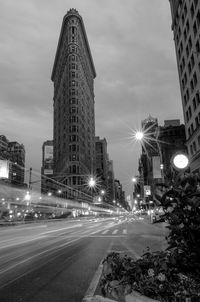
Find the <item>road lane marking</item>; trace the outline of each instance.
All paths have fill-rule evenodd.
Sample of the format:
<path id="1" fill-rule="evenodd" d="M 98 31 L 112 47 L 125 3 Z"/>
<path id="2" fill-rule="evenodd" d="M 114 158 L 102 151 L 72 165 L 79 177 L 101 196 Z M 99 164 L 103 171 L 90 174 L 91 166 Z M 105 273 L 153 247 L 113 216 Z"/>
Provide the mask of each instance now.
<path id="1" fill-rule="evenodd" d="M 127 229 L 124 229 L 123 232 L 123 234 L 127 234 Z"/>
<path id="2" fill-rule="evenodd" d="M 101 233 L 104 234 L 108 233 L 109 230 L 108 229 L 104 231 Z"/>
<path id="3" fill-rule="evenodd" d="M 24 263 L 28 262 L 28 261 L 38 257 L 39 256 L 49 253 L 49 256 L 53 256 L 53 254 L 57 252 L 63 248 L 72 244 L 73 243 L 85 238 L 92 237 L 89 235 L 97 233 L 100 231 L 98 230 L 92 233 L 91 234 L 89 230 L 85 230 L 78 236 L 80 237 L 75 238 L 70 241 L 64 243 L 52 248 L 52 247 L 32 256 L 27 258 L 4 269 L 0 270 L 0 275 L 1 275 L 8 271 L 13 269 L 18 266 L 19 266 Z M 28 271 L 27 271 L 14 279 L 9 281 L 4 284 L 0 285 L 0 289 L 14 282 L 24 276 L 28 275 L 28 274 L 36 269 L 36 267 L 34 267 L 34 268 Z M 48 261 L 48 262 L 57 257 L 58 257 L 57 254 L 56 256 Z M 108 227 L 109 226 L 104 226 L 104 229 Z M 43 237 L 41 237 L 37 239 L 41 239 Z M 81 232 L 79 231 L 78 231 L 79 233 Z M 45 238 L 44 235 L 43 238 Z"/>
<path id="4" fill-rule="evenodd" d="M 100 231 L 98 230 L 91 233 L 90 232 L 89 230 L 84 230 L 82 234 L 79 235 L 79 237 L 73 239 L 73 240 L 63 243 L 58 246 L 51 248 L 45 250 L 39 253 L 25 259 L 17 263 L 16 263 L 9 267 L 5 269 L 0 270 L 0 275 L 24 263 L 37 257 L 47 253 L 50 252 L 55 252 L 72 243 L 84 238 L 90 237 L 90 234 L 94 234 Z M 0 287 L 1 288 L 5 286 L 5 285 L 1 286 Z M 43 237 L 37 238 L 39 239 L 42 238 Z M 46 237 L 44 236 L 43 236 L 44 239 Z M 31 241 L 35 239 L 30 240 Z M 12 283 L 11 281 L 10 283 Z"/>
<path id="5" fill-rule="evenodd" d="M 0 231 L 5 232 L 9 232 L 18 231 L 20 232 L 22 230 L 32 230 L 38 228 L 46 228 L 47 226 L 48 225 L 34 226 L 30 225 L 32 226 L 23 227 L 19 227 L 17 226 L 16 228 L 8 229 L 10 230 L 6 229 Z"/>
<path id="6" fill-rule="evenodd" d="M 66 230 L 77 227 L 81 227 L 82 225 L 83 224 L 78 224 L 74 226 L 70 226 L 63 228 L 53 230 L 41 233 L 40 235 L 44 235 L 50 233 L 57 232 L 62 230 Z"/>
<path id="7" fill-rule="evenodd" d="M 113 231 L 112 234 L 117 234 L 118 233 L 118 229 L 117 229 Z"/>

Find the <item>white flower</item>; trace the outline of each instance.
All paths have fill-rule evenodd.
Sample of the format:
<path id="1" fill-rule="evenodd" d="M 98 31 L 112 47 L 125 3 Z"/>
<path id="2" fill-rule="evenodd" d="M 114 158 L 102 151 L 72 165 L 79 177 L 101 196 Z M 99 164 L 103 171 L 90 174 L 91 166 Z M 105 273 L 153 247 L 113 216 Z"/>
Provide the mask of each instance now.
<path id="1" fill-rule="evenodd" d="M 151 267 L 149 270 L 148 268 L 148 273 L 149 277 L 153 277 L 155 274 L 153 269 Z"/>
<path id="2" fill-rule="evenodd" d="M 157 277 L 158 280 L 162 282 L 164 282 L 166 280 L 166 276 L 162 273 L 159 273 Z"/>

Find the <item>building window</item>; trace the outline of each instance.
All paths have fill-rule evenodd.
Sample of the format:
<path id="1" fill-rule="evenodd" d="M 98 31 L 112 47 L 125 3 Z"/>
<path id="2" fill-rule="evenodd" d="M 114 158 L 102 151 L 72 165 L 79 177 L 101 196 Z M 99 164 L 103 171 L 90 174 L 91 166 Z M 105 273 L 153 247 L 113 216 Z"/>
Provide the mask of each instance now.
<path id="1" fill-rule="evenodd" d="M 187 110 L 186 112 L 186 117 L 187 123 L 189 120 L 189 115 Z"/>
<path id="2" fill-rule="evenodd" d="M 196 104 L 196 100 L 197 99 L 193 98 L 193 109 L 195 112 L 197 105 Z"/>
<path id="3" fill-rule="evenodd" d="M 191 108 L 190 105 L 188 109 L 189 111 L 189 118 L 191 118 L 192 114 Z"/>
<path id="4" fill-rule="evenodd" d="M 197 31 L 197 26 L 195 21 L 193 27 L 194 37 L 196 37 Z"/>
<path id="5" fill-rule="evenodd" d="M 195 118 L 196 128 L 200 127 L 199 126 L 199 123 L 198 116 Z"/>
<path id="6" fill-rule="evenodd" d="M 196 52 L 198 56 L 200 53 L 200 45 L 199 40 L 197 40 L 196 45 Z"/>
<path id="7" fill-rule="evenodd" d="M 197 107 L 200 103 L 200 99 L 199 92 L 197 92 L 196 95 L 196 101 Z"/>
<path id="8" fill-rule="evenodd" d="M 200 11 L 198 11 L 196 19 L 197 19 L 197 24 L 199 28 L 200 25 Z"/>
<path id="9" fill-rule="evenodd" d="M 193 142 L 193 148 L 195 154 L 197 152 L 196 143 L 197 142 Z"/>
<path id="10" fill-rule="evenodd" d="M 187 33 L 185 28 L 184 33 L 184 38 L 186 42 L 187 37 Z"/>
<path id="11" fill-rule="evenodd" d="M 190 82 L 191 93 L 192 91 L 193 93 L 194 88 L 194 84 L 192 79 Z"/>
<path id="12" fill-rule="evenodd" d="M 198 137 L 198 145 L 200 148 L 200 134 Z"/>
<path id="13" fill-rule="evenodd" d="M 193 19 L 194 15 L 194 6 L 193 3 L 190 9 L 190 11 L 192 19 Z"/>
<path id="14" fill-rule="evenodd" d="M 196 87 L 197 83 L 197 78 L 196 71 L 193 76 L 194 87 Z"/>
<path id="15" fill-rule="evenodd" d="M 189 55 L 189 48 L 187 44 L 186 49 L 186 54 L 188 58 Z"/>
<path id="16" fill-rule="evenodd" d="M 194 127 L 192 122 L 191 127 L 191 132 L 193 135 L 194 129 Z"/>
<path id="17" fill-rule="evenodd" d="M 191 68 L 191 63 L 189 61 L 188 67 L 189 75 L 191 73 L 192 67 Z"/>
<path id="18" fill-rule="evenodd" d="M 188 42 L 189 47 L 189 51 L 191 51 L 192 47 L 192 41 L 190 36 Z"/>
<path id="19" fill-rule="evenodd" d="M 190 145 L 190 152 L 192 156 L 193 154 L 193 147 L 194 146 Z"/>

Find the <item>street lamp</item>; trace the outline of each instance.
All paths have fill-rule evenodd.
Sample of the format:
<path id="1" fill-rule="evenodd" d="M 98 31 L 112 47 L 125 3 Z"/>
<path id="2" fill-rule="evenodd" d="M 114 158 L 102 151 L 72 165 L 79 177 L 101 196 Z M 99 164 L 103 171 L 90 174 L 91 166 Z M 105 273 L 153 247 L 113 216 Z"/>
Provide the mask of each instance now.
<path id="1" fill-rule="evenodd" d="M 186 155 L 183 153 L 178 153 L 180 154 L 175 154 L 172 158 L 172 163 L 175 169 L 179 170 L 183 170 L 187 168 L 189 164 L 189 160 L 187 156 L 188 155 Z"/>
<path id="2" fill-rule="evenodd" d="M 96 182 L 94 178 L 92 177 L 91 177 L 88 182 L 88 184 L 90 188 L 94 188 L 96 184 Z"/>
<path id="3" fill-rule="evenodd" d="M 144 133 L 141 131 L 137 131 L 135 134 L 136 141 L 137 140 L 142 140 L 144 137 Z"/>
<path id="4" fill-rule="evenodd" d="M 105 194 L 105 190 L 101 190 L 101 195 L 104 195 Z"/>
<path id="5" fill-rule="evenodd" d="M 88 185 L 91 190 L 92 194 L 92 203 L 93 201 L 93 192 L 94 188 L 96 185 L 96 181 L 93 176 L 89 178 L 91 179 L 88 180 Z"/>

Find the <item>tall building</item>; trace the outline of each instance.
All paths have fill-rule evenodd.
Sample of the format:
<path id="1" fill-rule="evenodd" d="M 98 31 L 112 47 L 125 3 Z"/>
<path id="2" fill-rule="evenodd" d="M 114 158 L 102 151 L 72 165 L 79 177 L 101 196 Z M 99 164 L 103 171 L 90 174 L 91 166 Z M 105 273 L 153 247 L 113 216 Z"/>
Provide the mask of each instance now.
<path id="1" fill-rule="evenodd" d="M 191 172 L 200 172 L 200 38 L 200 1 L 196 0 L 192 0 L 188 1 L 184 0 L 169 0 L 170 2 L 172 19 L 172 28 L 174 37 L 178 70 L 180 86 L 186 133 L 186 143 L 190 159 L 190 166 Z"/>
<path id="2" fill-rule="evenodd" d="M 11 161 L 10 170 L 10 179 L 12 184 L 21 185 L 25 184 L 24 183 L 25 169 L 24 171 L 25 165 L 25 149 L 23 144 L 19 144 L 19 143 L 15 141 L 13 142 L 9 142 L 8 145 L 8 152 L 10 157 L 9 160 Z"/>
<path id="3" fill-rule="evenodd" d="M 184 124 L 180 125 L 180 120 L 176 120 L 176 122 L 173 120 L 165 120 L 164 122 L 164 126 L 159 126 L 158 129 L 158 138 L 160 146 L 160 151 L 162 159 L 163 169 L 163 179 L 165 183 L 171 182 L 172 172 L 172 162 L 173 156 L 177 154 L 178 153 L 183 153 L 187 154 L 187 149 L 185 144 L 186 142 L 185 132 L 185 128 Z"/>
<path id="4" fill-rule="evenodd" d="M 96 175 L 100 184 L 101 188 L 107 190 L 107 186 L 108 164 L 107 143 L 106 139 L 101 139 L 98 136 L 96 137 L 95 138 L 96 159 Z M 106 195 L 105 196 L 106 198 Z"/>
<path id="5" fill-rule="evenodd" d="M 108 202 L 112 204 L 115 199 L 115 184 L 114 179 L 115 181 L 114 175 L 113 160 L 108 160 L 108 174 L 107 179 L 108 183 L 108 187 L 106 195 L 108 196 Z"/>
<path id="6" fill-rule="evenodd" d="M 70 9 L 64 17 L 58 44 L 51 78 L 54 84 L 54 95 L 53 99 L 54 111 L 54 132 L 53 136 L 54 144 L 54 172 L 56 175 L 61 174 L 65 174 L 64 183 L 69 186 L 80 191 L 85 191 L 86 176 L 93 174 L 95 171 L 95 127 L 94 104 L 94 80 L 96 73 L 85 29 L 82 18 L 75 9 Z M 68 192 L 68 198 L 73 198 L 74 190 Z"/>
<path id="7" fill-rule="evenodd" d="M 41 182 L 41 192 L 44 193 L 52 192 L 54 187 L 53 186 L 52 178 L 53 176 L 53 140 L 48 140 L 43 143 L 42 150 L 42 164 L 41 173 L 42 177 Z"/>
<path id="8" fill-rule="evenodd" d="M 158 145 L 156 135 L 156 131 L 158 126 L 158 122 L 157 118 L 152 118 L 154 117 L 150 116 L 141 122 L 144 134 L 144 138 L 142 141 L 142 154 L 141 154 L 139 170 L 140 174 L 140 179 L 142 179 L 143 187 L 144 191 L 143 192 L 145 196 L 145 188 L 149 188 L 146 186 L 150 186 L 152 191 L 155 181 L 154 173 L 155 169 L 155 165 L 159 164 L 159 169 L 160 167 L 160 161 Z"/>
<path id="9" fill-rule="evenodd" d="M 11 142 L 3 135 L 0 135 L 0 158 L 2 170 L 3 169 L 6 176 L 4 180 L 6 180 L 10 183 L 15 185 L 24 186 L 25 168 L 25 149 L 23 144 L 19 144 L 19 143 L 15 141 Z"/>

